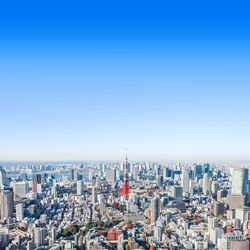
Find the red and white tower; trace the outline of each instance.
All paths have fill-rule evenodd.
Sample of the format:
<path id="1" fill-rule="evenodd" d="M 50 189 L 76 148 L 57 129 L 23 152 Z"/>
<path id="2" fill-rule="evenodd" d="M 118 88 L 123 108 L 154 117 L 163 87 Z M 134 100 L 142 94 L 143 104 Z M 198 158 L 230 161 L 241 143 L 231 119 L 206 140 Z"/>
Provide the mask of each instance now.
<path id="1" fill-rule="evenodd" d="M 126 154 L 125 162 L 125 166 L 124 179 L 123 188 L 121 192 L 121 194 L 125 196 L 129 194 L 130 192 L 130 188 L 128 178 L 128 165 L 127 152 Z"/>

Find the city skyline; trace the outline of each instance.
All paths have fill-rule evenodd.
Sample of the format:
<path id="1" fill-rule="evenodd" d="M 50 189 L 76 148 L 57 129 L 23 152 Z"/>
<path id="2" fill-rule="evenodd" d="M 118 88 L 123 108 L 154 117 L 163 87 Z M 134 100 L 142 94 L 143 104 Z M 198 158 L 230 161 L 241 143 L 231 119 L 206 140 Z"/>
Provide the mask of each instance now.
<path id="1" fill-rule="evenodd" d="M 129 160 L 192 160 L 196 161 L 233 160 L 250 160 L 250 123 L 249 112 L 250 108 L 249 39 L 250 18 L 247 11 L 249 4 L 244 2 L 236 5 L 227 1 L 204 3 L 196 1 L 192 3 L 167 3 L 161 1 L 153 5 L 148 2 L 126 3 L 76 3 L 69 5 L 61 1 L 56 1 L 47 5 L 46 0 L 42 5 L 38 3 L 18 3 L 10 7 L 9 3 L 1 3 L 0 14 L 0 90 L 1 94 L 0 103 L 1 122 L 0 127 L 0 161 L 52 161 L 123 160 L 124 148 L 129 148 Z"/>

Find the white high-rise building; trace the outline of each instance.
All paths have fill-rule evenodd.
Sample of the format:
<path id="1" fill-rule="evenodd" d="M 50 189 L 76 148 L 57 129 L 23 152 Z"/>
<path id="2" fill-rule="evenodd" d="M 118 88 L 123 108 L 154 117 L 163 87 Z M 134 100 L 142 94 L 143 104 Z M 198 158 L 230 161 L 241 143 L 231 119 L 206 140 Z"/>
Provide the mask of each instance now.
<path id="1" fill-rule="evenodd" d="M 20 203 L 16 205 L 16 215 L 17 221 L 22 221 L 24 217 L 24 207 L 22 203 Z"/>
<path id="2" fill-rule="evenodd" d="M 57 234 L 56 227 L 53 226 L 51 229 L 51 237 L 55 242 Z"/>
<path id="3" fill-rule="evenodd" d="M 92 169 L 89 169 L 89 181 L 92 181 L 93 179 L 93 173 Z"/>
<path id="4" fill-rule="evenodd" d="M 211 191 L 211 181 L 209 176 L 208 173 L 204 173 L 203 180 L 203 193 L 206 194 Z"/>
<path id="5" fill-rule="evenodd" d="M 210 216 L 209 218 L 208 216 L 208 229 L 211 229 L 218 228 L 219 224 L 219 221 L 217 217 Z"/>
<path id="6" fill-rule="evenodd" d="M 14 184 L 15 198 L 25 198 L 27 193 L 28 193 L 28 183 L 24 181 L 22 182 L 17 182 Z"/>
<path id="7" fill-rule="evenodd" d="M 96 178 L 96 187 L 97 189 L 101 188 L 101 179 L 98 175 Z"/>
<path id="8" fill-rule="evenodd" d="M 55 186 L 52 186 L 51 191 L 52 194 L 54 198 L 57 198 L 57 185 L 53 185 Z"/>
<path id="9" fill-rule="evenodd" d="M 38 183 L 37 186 L 37 192 L 38 194 L 42 194 L 43 190 L 42 188 L 42 184 Z"/>
<path id="10" fill-rule="evenodd" d="M 234 168 L 232 178 L 232 194 L 235 195 L 244 195 L 248 194 L 248 169 L 246 168 Z"/>
<path id="11" fill-rule="evenodd" d="M 97 201 L 97 197 L 96 188 L 94 187 L 92 187 L 92 202 L 94 205 Z"/>
<path id="12" fill-rule="evenodd" d="M 112 183 L 111 184 L 116 182 L 116 170 L 114 169 L 108 169 L 106 172 L 106 179 L 108 183 Z"/>
<path id="13" fill-rule="evenodd" d="M 183 169 L 182 173 L 182 177 L 181 182 L 182 180 L 183 193 L 188 193 L 189 191 L 189 170 L 187 169 Z"/>
<path id="14" fill-rule="evenodd" d="M 134 171 L 133 176 L 134 174 L 134 180 L 137 181 L 139 180 L 139 175 L 138 177 L 139 172 L 139 168 L 138 165 L 135 165 L 134 167 Z"/>
<path id="15" fill-rule="evenodd" d="M 46 229 L 44 228 L 36 228 L 34 234 L 35 244 L 37 248 L 44 245 L 45 243 Z"/>
<path id="16" fill-rule="evenodd" d="M 154 238 L 157 240 L 155 241 L 161 242 L 162 240 L 162 227 L 158 226 L 154 228 Z"/>
<path id="17" fill-rule="evenodd" d="M 5 170 L 1 169 L 0 172 L 0 189 L 1 189 L 5 188 L 3 187 L 7 185 L 7 179 Z"/>
<path id="18" fill-rule="evenodd" d="M 80 181 L 77 181 L 77 195 L 83 195 L 84 193 L 84 184 L 82 180 L 78 180 Z"/>
<path id="19" fill-rule="evenodd" d="M 212 228 L 208 230 L 209 232 L 209 237 L 210 241 L 214 242 L 212 243 L 216 245 L 217 245 L 218 240 L 220 236 L 224 234 L 224 232 L 222 228 Z"/>
<path id="20" fill-rule="evenodd" d="M 74 182 L 77 182 L 78 178 L 78 174 L 79 175 L 77 170 L 75 168 L 74 170 L 74 174 L 73 179 L 74 177 Z"/>

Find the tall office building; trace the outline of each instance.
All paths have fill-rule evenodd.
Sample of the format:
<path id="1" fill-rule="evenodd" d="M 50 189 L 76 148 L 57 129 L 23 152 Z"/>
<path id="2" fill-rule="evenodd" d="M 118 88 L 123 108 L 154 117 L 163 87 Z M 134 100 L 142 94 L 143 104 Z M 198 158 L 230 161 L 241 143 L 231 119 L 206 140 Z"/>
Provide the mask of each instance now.
<path id="1" fill-rule="evenodd" d="M 3 220 L 8 218 L 9 217 L 13 217 L 13 195 L 11 191 L 10 190 L 6 190 L 1 192 L 1 219 Z"/>
<path id="2" fill-rule="evenodd" d="M 171 178 L 172 174 L 172 169 L 166 168 L 164 168 L 163 171 L 163 176 L 164 180 L 168 178 Z"/>
<path id="3" fill-rule="evenodd" d="M 184 168 L 182 172 L 182 176 L 181 180 L 183 189 L 183 193 L 188 193 L 189 191 L 189 170 L 185 168 L 185 170 Z"/>
<path id="4" fill-rule="evenodd" d="M 70 169 L 70 180 L 73 181 L 74 179 L 74 169 Z"/>
<path id="5" fill-rule="evenodd" d="M 152 223 L 156 222 L 158 218 L 160 215 L 160 202 L 159 198 L 153 198 L 151 201 L 151 221 Z"/>
<path id="6" fill-rule="evenodd" d="M 112 183 L 111 184 L 116 182 L 116 170 L 114 169 L 108 169 L 106 172 L 106 179 L 108 183 Z"/>
<path id="7" fill-rule="evenodd" d="M 216 202 L 214 206 L 214 215 L 217 216 L 225 214 L 224 213 L 224 203 L 222 202 Z"/>
<path id="8" fill-rule="evenodd" d="M 51 193 L 55 199 L 56 197 L 57 199 L 57 184 L 54 184 L 51 189 Z"/>
<path id="9" fill-rule="evenodd" d="M 164 176 L 161 175 L 157 176 L 157 185 L 160 187 L 164 186 L 163 185 L 163 177 Z"/>
<path id="10" fill-rule="evenodd" d="M 134 166 L 133 176 L 135 181 L 138 181 L 139 179 L 139 166 L 137 165 Z"/>
<path id="11" fill-rule="evenodd" d="M 234 168 L 233 172 L 232 181 L 232 192 L 230 192 L 234 195 L 247 195 L 248 193 L 248 169 L 246 168 Z"/>
<path id="12" fill-rule="evenodd" d="M 103 177 L 103 173 L 102 164 L 100 164 L 99 167 L 99 177 Z"/>
<path id="13" fill-rule="evenodd" d="M 92 190 L 92 202 L 94 205 L 97 201 L 97 196 L 96 189 L 93 185 Z"/>
<path id="14" fill-rule="evenodd" d="M 25 198 L 27 193 L 28 193 L 28 183 L 24 181 L 22 182 L 16 182 L 14 185 L 14 198 Z"/>
<path id="15" fill-rule="evenodd" d="M 206 164 L 203 164 L 203 171 L 204 175 L 206 172 L 208 174 L 210 169 L 210 165 L 208 163 L 204 163 Z"/>
<path id="16" fill-rule="evenodd" d="M 43 246 L 45 243 L 46 229 L 44 228 L 36 228 L 34 234 L 34 241 L 36 248 Z"/>
<path id="17" fill-rule="evenodd" d="M 37 193 L 38 190 L 37 187 L 38 184 L 41 184 L 41 175 L 39 174 L 34 174 L 33 177 L 33 192 L 36 193 Z"/>
<path id="18" fill-rule="evenodd" d="M 22 203 L 20 203 L 16 205 L 16 215 L 17 221 L 22 221 L 24 217 L 24 207 Z"/>
<path id="19" fill-rule="evenodd" d="M 101 180 L 100 176 L 97 176 L 96 179 L 96 188 L 99 189 L 101 188 Z"/>
<path id="20" fill-rule="evenodd" d="M 83 195 L 84 193 L 84 184 L 82 180 L 78 180 L 77 183 L 77 195 Z"/>
<path id="21" fill-rule="evenodd" d="M 76 248 L 78 248 L 79 234 L 77 234 L 79 233 L 75 234 L 74 239 L 74 244 Z"/>
<path id="22" fill-rule="evenodd" d="M 56 227 L 53 226 L 51 229 L 51 238 L 55 241 L 57 236 L 57 232 Z"/>
<path id="23" fill-rule="evenodd" d="M 162 240 L 162 230 L 163 232 L 162 227 L 158 226 L 157 225 L 154 229 L 154 238 L 159 242 L 163 241 Z"/>
<path id="24" fill-rule="evenodd" d="M 77 182 L 78 180 L 78 178 L 79 174 L 77 170 L 75 168 L 74 173 L 74 182 Z"/>
<path id="25" fill-rule="evenodd" d="M 92 181 L 93 179 L 93 173 L 92 169 L 89 169 L 89 181 Z"/>
<path id="26" fill-rule="evenodd" d="M 180 202 L 178 203 L 182 202 L 183 192 L 183 188 L 179 186 L 173 186 L 171 187 L 172 189 L 172 197 L 175 198 L 176 202 Z"/>
<path id="27" fill-rule="evenodd" d="M 206 196 L 211 190 L 211 181 L 208 173 L 204 173 L 203 178 L 203 192 Z"/>
<path id="28" fill-rule="evenodd" d="M 217 193 L 219 190 L 219 185 L 218 181 L 212 181 L 211 186 L 211 192 L 217 194 Z"/>
<path id="29" fill-rule="evenodd" d="M 202 171 L 203 173 L 202 169 L 202 165 L 195 165 L 194 168 L 194 177 L 196 177 L 198 179 L 202 178 Z"/>
<path id="30" fill-rule="evenodd" d="M 0 172 L 0 189 L 4 189 L 5 186 L 7 186 L 7 182 L 8 184 L 5 170 L 1 169 Z"/>
<path id="31" fill-rule="evenodd" d="M 219 222 L 218 218 L 213 216 L 209 216 L 208 219 L 208 230 L 218 228 L 219 226 Z"/>

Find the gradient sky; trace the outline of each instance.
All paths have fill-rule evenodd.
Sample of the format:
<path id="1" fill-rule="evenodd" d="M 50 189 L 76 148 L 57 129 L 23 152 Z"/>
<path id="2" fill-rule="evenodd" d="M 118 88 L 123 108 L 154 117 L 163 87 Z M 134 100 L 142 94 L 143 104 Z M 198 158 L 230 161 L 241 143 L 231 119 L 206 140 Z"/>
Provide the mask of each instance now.
<path id="1" fill-rule="evenodd" d="M 249 1 L 88 1 L 36 1 L 1 1 L 0 6 L 0 160 L 122 160 L 127 146 L 130 160 L 250 160 L 250 28 Z"/>

